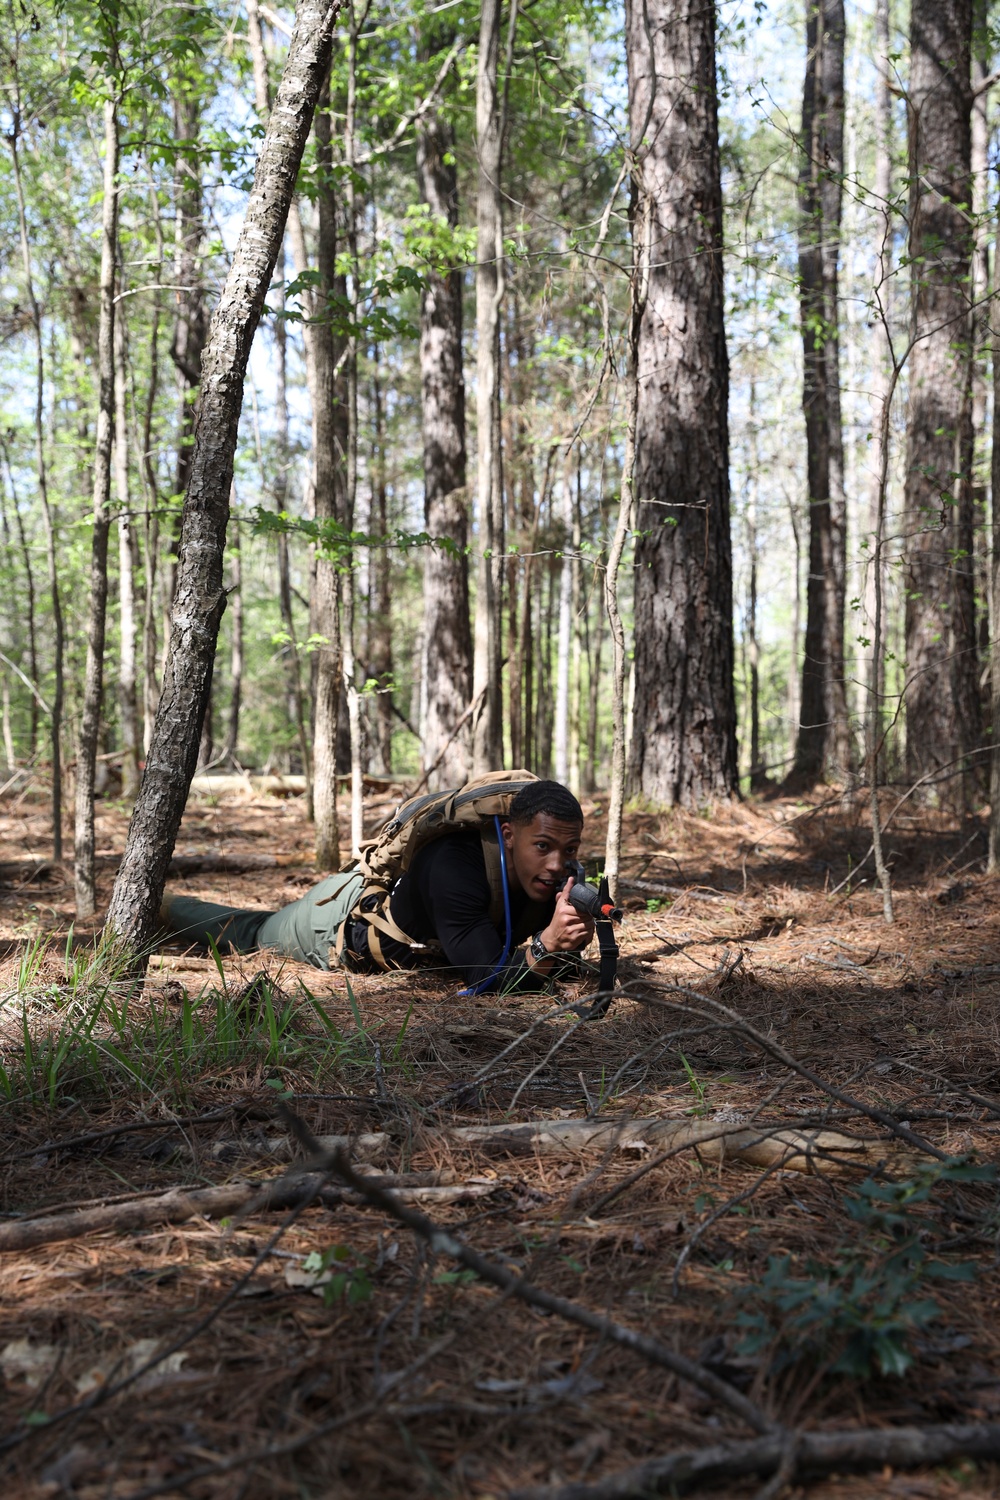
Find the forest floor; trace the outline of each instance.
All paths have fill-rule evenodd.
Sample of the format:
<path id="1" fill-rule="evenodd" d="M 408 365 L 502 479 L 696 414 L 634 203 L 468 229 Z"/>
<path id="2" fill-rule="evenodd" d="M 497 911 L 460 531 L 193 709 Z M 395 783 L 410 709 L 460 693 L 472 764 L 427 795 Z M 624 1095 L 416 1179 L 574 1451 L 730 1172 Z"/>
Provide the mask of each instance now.
<path id="1" fill-rule="evenodd" d="M 349 978 L 261 955 L 219 963 L 171 944 L 155 954 L 141 995 L 94 969 L 88 933 L 71 929 L 72 873 L 12 863 L 51 853 L 44 795 L 38 787 L 1 804 L 0 856 L 0 1089 L 4 1102 L 1 1242 L 26 1221 L 105 1205 L 110 1226 L 0 1254 L 0 1479 L 5 1497 L 507 1496 L 532 1487 L 590 1486 L 648 1458 L 752 1439 L 738 1405 L 791 1429 L 837 1432 L 1000 1421 L 1000 1286 L 996 1184 L 950 1161 L 1000 1162 L 1000 882 L 984 875 L 984 820 L 955 823 L 905 804 L 889 830 L 897 921 L 887 927 L 871 880 L 865 812 L 835 797 L 755 800 L 705 816 L 628 814 L 623 865 L 627 888 L 621 994 L 604 1020 L 584 1020 L 571 1006 L 581 994 L 461 999 L 452 972 Z M 501 1268 L 609 1322 L 600 1332 L 489 1285 L 363 1193 L 345 1194 L 334 1170 L 311 1206 L 113 1222 L 153 1193 L 279 1178 L 296 1152 L 295 1136 L 351 1135 L 373 1171 L 400 1174 L 405 1201 Z M 301 867 L 196 876 L 175 884 L 207 898 L 274 908 L 310 885 L 310 833 L 301 801 L 248 794 L 190 802 L 177 853 L 298 855 Z M 997 1495 L 1000 1467 L 957 1457 L 942 1465 L 795 1477 L 792 1493 L 820 1497 Z M 764 1168 L 717 1144 L 736 1128 L 760 1143 L 772 1126 L 831 1128 L 875 1142 L 857 1164 L 820 1150 L 807 1162 L 783 1146 Z M 622 1127 L 596 1145 L 549 1135 L 468 1142 L 449 1130 L 504 1121 L 584 1122 L 595 1114 Z M 684 1354 L 725 1384 L 713 1396 L 668 1368 L 655 1350 Z M 121 851 L 128 819 L 121 805 L 100 806 L 97 849 Z M 654 1118 L 703 1138 L 665 1150 L 637 1138 Z M 778 1494 L 756 1477 L 720 1479 L 716 1494 Z M 585 854 L 603 852 L 601 806 L 588 802 Z M 654 1352 L 626 1348 L 611 1324 L 655 1339 Z M 365 807 L 372 828 L 391 811 L 390 792 Z"/>

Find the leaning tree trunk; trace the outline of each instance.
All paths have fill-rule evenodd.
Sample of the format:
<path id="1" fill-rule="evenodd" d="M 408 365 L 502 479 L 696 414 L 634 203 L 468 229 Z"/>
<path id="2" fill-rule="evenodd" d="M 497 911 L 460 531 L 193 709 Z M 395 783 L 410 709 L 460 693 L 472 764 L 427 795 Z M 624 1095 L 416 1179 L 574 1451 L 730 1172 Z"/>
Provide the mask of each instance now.
<path id="1" fill-rule="evenodd" d="M 804 362 L 803 403 L 806 435 L 809 514 L 809 561 L 801 704 L 793 775 L 810 781 L 829 773 L 842 777 L 850 766 L 851 748 L 844 670 L 844 616 L 846 557 L 844 477 L 839 368 L 838 307 L 838 271 L 843 179 L 845 18 L 843 0 L 808 0 L 799 182 L 799 247 L 800 301 Z"/>
<path id="2" fill-rule="evenodd" d="M 977 687 L 972 550 L 971 431 L 969 335 L 969 284 L 973 236 L 968 207 L 971 201 L 970 150 L 972 0 L 913 0 L 911 11 L 911 61 L 909 101 L 910 257 L 912 284 L 912 317 L 905 495 L 906 764 L 912 780 L 933 773 L 968 753 L 977 742 Z M 946 783 L 943 800 L 962 803 L 964 777 Z"/>
<path id="3" fill-rule="evenodd" d="M 101 717 L 108 581 L 107 566 L 110 520 L 109 511 L 112 459 L 115 430 L 115 364 L 114 341 L 118 208 L 117 180 L 119 148 L 117 102 L 110 98 L 104 105 L 105 136 L 98 348 L 99 401 L 93 467 L 93 525 L 90 567 L 85 682 L 77 748 L 74 853 L 74 883 L 76 916 L 88 920 L 96 910 L 95 831 L 94 803 L 96 759 Z"/>
<path id="4" fill-rule="evenodd" d="M 471 770 L 469 734 L 454 731 L 472 697 L 472 647 L 470 627 L 467 546 L 468 528 L 466 480 L 465 401 L 462 350 L 462 271 L 456 266 L 429 269 L 422 294 L 420 349 L 426 531 L 436 543 L 425 550 L 423 580 L 424 634 L 426 646 L 426 726 L 422 753 L 425 766 L 439 763 L 427 782 L 432 790 L 465 782 Z M 417 144 L 419 190 L 434 219 L 454 228 L 458 221 L 457 172 L 454 155 L 454 131 L 436 111 L 429 111 L 421 124 Z"/>
<path id="5" fill-rule="evenodd" d="M 477 321 L 477 424 L 478 574 L 475 636 L 473 738 L 474 769 L 478 774 L 501 767 L 503 754 L 502 717 L 502 595 L 503 503 L 500 443 L 499 314 L 503 293 L 503 221 L 500 183 L 503 135 L 498 77 L 501 0 L 482 0 L 479 38 L 476 129 L 478 166 L 476 299 Z"/>
<path id="6" fill-rule="evenodd" d="M 199 418 L 182 521 L 181 545 L 170 648 L 151 746 L 108 916 L 107 933 L 126 943 L 138 962 L 154 932 L 160 899 L 195 764 L 219 627 L 224 606 L 223 561 L 233 463 L 248 356 L 282 240 L 292 194 L 316 104 L 329 63 L 338 0 L 299 0 L 294 30 L 275 107 L 265 133 L 246 214 L 204 351 Z"/>
<path id="7" fill-rule="evenodd" d="M 630 123 L 636 154 L 637 200 L 633 230 L 637 261 L 646 265 L 646 284 L 637 300 L 637 393 L 634 491 L 636 499 L 635 644 L 635 713 L 631 744 L 631 775 L 634 788 L 656 804 L 698 807 L 714 796 L 729 796 L 737 787 L 727 409 L 728 368 L 723 317 L 722 215 L 715 66 L 715 15 L 712 0 L 625 0 Z"/>

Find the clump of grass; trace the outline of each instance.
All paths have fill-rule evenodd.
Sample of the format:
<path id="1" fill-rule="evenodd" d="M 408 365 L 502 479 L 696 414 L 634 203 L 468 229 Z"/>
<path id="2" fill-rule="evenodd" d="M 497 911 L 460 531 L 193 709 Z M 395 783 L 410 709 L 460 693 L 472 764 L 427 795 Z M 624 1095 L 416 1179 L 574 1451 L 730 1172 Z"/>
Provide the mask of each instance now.
<path id="1" fill-rule="evenodd" d="M 311 991 L 299 980 L 297 996 L 288 994 L 274 978 L 263 971 L 234 988 L 219 961 L 219 981 L 192 995 L 181 988 L 177 1004 L 158 1004 L 138 990 L 126 960 L 100 948 L 74 954 L 68 941 L 56 980 L 42 978 L 57 950 L 52 940 L 38 939 L 25 948 L 12 989 L 0 998 L 0 1098 L 49 1106 L 86 1099 L 119 1097 L 124 1086 L 133 1095 L 177 1101 L 187 1096 L 194 1084 L 239 1069 L 277 1073 L 288 1070 L 311 1077 L 317 1086 L 325 1079 L 359 1073 L 369 1076 L 388 1062 L 399 1068 L 409 1012 L 387 1050 L 381 1041 L 381 1026 L 366 1025 L 349 984 L 348 995 L 355 1026 L 342 1030 Z"/>

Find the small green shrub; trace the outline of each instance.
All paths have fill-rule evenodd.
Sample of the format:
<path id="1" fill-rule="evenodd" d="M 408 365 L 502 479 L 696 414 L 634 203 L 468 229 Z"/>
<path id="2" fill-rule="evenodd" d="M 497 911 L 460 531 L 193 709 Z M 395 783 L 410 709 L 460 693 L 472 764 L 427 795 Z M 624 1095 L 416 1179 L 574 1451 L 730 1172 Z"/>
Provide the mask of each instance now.
<path id="1" fill-rule="evenodd" d="M 744 1331 L 738 1352 L 749 1357 L 771 1350 L 771 1372 L 777 1374 L 802 1362 L 861 1380 L 876 1376 L 903 1375 L 914 1359 L 912 1341 L 943 1315 L 930 1287 L 933 1280 L 972 1280 L 975 1266 L 940 1260 L 933 1253 L 934 1242 L 943 1238 L 944 1230 L 923 1210 L 938 1183 L 996 1180 L 994 1169 L 956 1161 L 901 1182 L 866 1181 L 843 1201 L 847 1213 L 859 1228 L 857 1240 L 840 1248 L 829 1263 L 809 1258 L 797 1271 L 791 1256 L 771 1256 L 761 1282 L 736 1294 L 735 1322 Z"/>

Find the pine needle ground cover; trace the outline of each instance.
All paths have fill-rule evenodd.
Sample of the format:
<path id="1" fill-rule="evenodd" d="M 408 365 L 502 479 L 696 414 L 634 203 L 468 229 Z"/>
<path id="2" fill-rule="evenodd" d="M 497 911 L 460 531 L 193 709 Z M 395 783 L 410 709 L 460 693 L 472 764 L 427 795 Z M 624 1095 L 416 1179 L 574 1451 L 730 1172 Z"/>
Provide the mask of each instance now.
<path id="1" fill-rule="evenodd" d="M 864 815 L 837 799 L 758 801 L 701 818 L 628 814 L 621 999 L 600 1023 L 580 1017 L 586 985 L 545 996 L 460 998 L 448 973 L 345 978 L 264 956 L 216 961 L 169 945 L 156 953 L 139 995 L 94 958 L 92 933 L 70 929 L 72 881 L 46 861 L 46 802 L 30 793 L 6 803 L 0 833 L 0 1039 L 4 1245 L 31 1229 L 32 1246 L 0 1253 L 0 1459 L 5 1494 L 29 1496 L 466 1496 L 600 1493 L 603 1480 L 654 1457 L 759 1441 L 739 1404 L 787 1434 L 994 1425 L 1000 1418 L 997 1137 L 1000 1120 L 1000 942 L 997 883 L 983 874 L 983 825 L 902 808 L 889 827 L 898 923 L 886 928 L 871 883 Z M 311 834 L 300 801 L 246 793 L 190 801 L 177 854 L 231 860 L 176 883 L 205 897 L 272 908 L 310 884 Z M 795 1491 L 813 1496 L 994 1495 L 1000 1468 L 961 1456 L 928 1466 L 788 1474 Z M 123 848 L 126 814 L 108 803 L 98 815 L 98 852 Z M 505 1276 L 592 1315 L 590 1326 L 524 1299 Z M 766 1471 L 715 1477 L 716 1493 L 757 1495 Z M 656 1350 L 684 1357 L 722 1385 L 722 1396 L 678 1373 Z M 385 1206 L 386 1195 L 448 1234 L 431 1241 Z M 588 853 L 604 848 L 600 802 L 586 805 Z M 240 857 L 279 852 L 302 862 L 245 872 Z M 448 1250 L 456 1242 L 494 1267 L 493 1283 Z M 344 1182 L 334 1136 L 343 1143 L 363 1186 Z M 365 819 L 375 827 L 394 797 L 371 793 Z M 790 1131 L 821 1143 L 810 1156 L 792 1153 Z M 629 1347 L 619 1330 L 644 1334 L 655 1348 Z M 856 1160 L 829 1142 L 866 1141 Z M 616 1132 L 587 1136 L 587 1121 L 613 1122 Z"/>

